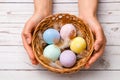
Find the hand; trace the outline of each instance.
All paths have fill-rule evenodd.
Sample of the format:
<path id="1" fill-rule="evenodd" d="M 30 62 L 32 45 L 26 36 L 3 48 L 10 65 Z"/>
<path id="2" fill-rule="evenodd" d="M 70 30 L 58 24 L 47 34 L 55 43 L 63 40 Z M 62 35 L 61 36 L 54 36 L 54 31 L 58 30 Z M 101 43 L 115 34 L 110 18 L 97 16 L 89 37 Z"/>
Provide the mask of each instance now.
<path id="1" fill-rule="evenodd" d="M 27 21 L 24 27 L 22 34 L 22 38 L 23 44 L 30 58 L 32 63 L 34 64 L 38 64 L 37 60 L 36 60 L 33 52 L 31 46 L 32 34 L 34 30 L 36 25 L 40 22 L 40 20 L 51 14 L 52 14 L 52 0 L 34 0 L 34 13 L 32 17 Z"/>
<path id="2" fill-rule="evenodd" d="M 90 67 L 103 53 L 105 48 L 106 42 L 106 37 L 105 36 L 102 28 L 96 17 L 82 17 L 84 16 L 80 17 L 81 18 L 86 22 L 88 23 L 93 33 L 95 38 L 94 49 L 95 51 L 92 56 L 89 60 L 87 64 L 85 65 L 85 69 L 91 68 Z"/>
<path id="3" fill-rule="evenodd" d="M 42 15 L 38 14 L 34 14 L 26 23 L 22 32 L 22 39 L 24 47 L 26 50 L 31 60 L 32 64 L 38 64 L 37 60 L 35 58 L 33 51 L 31 47 L 32 34 L 34 30 L 34 29 L 41 19 L 45 18 L 40 16 Z"/>

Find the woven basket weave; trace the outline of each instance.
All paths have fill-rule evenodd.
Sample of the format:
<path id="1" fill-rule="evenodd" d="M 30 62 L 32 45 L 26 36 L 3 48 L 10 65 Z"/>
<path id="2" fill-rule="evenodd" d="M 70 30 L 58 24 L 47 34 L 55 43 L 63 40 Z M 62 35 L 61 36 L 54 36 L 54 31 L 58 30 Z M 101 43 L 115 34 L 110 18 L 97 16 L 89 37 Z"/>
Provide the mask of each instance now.
<path id="1" fill-rule="evenodd" d="M 93 35 L 90 29 L 89 30 L 89 26 L 85 24 L 82 20 L 77 17 L 73 15 L 67 14 L 54 14 L 56 15 L 51 15 L 41 21 L 37 26 L 33 34 L 32 43 L 32 48 L 35 54 L 35 56 L 39 63 L 49 70 L 54 72 L 61 73 L 70 73 L 75 72 L 79 70 L 84 67 L 84 66 L 89 59 L 93 51 L 93 46 L 94 40 Z M 61 27 L 66 24 L 69 24 L 67 23 L 73 24 L 75 27 L 78 33 L 79 31 L 80 33 L 80 35 L 86 40 L 87 46 L 86 51 L 87 51 L 85 56 L 81 59 L 77 60 L 76 65 L 71 68 L 63 68 L 61 69 L 53 67 L 47 64 L 41 57 L 42 55 L 43 57 L 43 51 L 46 45 L 47 45 L 42 38 L 43 37 L 39 37 L 42 35 L 39 35 L 40 33 L 43 34 L 44 31 L 49 28 L 54 28 L 58 30 L 59 32 L 61 28 Z"/>

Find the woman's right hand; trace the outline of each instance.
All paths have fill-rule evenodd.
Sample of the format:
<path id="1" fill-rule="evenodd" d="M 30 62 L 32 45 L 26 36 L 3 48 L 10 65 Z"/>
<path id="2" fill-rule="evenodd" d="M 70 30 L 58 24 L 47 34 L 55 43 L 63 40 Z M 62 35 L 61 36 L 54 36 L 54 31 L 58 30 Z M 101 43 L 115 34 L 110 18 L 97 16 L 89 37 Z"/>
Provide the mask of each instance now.
<path id="1" fill-rule="evenodd" d="M 32 64 L 38 64 L 37 60 L 35 58 L 33 51 L 31 47 L 32 34 L 36 26 L 40 21 L 41 20 L 47 16 L 51 14 L 52 14 L 52 0 L 34 0 L 34 13 L 32 17 L 27 21 L 22 32 L 22 38 L 23 44 L 31 60 Z"/>
<path id="2" fill-rule="evenodd" d="M 31 18 L 27 21 L 23 29 L 22 34 L 22 39 L 24 47 L 26 50 L 29 56 L 32 63 L 32 64 L 36 64 L 34 65 L 38 64 L 37 60 L 35 58 L 33 51 L 31 47 L 32 35 L 33 32 L 36 26 L 40 21 L 41 20 L 45 17 L 48 15 L 46 15 L 42 16 L 44 15 L 41 16 L 40 14 L 34 13 L 36 14 L 33 14 Z"/>

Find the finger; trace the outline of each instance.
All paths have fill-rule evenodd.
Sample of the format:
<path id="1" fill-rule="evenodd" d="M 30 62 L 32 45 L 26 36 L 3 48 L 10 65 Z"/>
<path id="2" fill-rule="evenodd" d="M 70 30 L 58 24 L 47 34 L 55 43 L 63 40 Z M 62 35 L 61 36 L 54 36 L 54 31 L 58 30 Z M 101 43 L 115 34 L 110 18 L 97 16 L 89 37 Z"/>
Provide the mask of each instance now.
<path id="1" fill-rule="evenodd" d="M 32 38 L 31 33 L 26 33 L 28 34 L 23 36 L 25 37 L 27 43 L 30 45 L 32 40 Z"/>
<path id="2" fill-rule="evenodd" d="M 104 43 L 104 37 L 105 39 L 104 34 L 104 33 L 102 29 L 101 28 L 97 28 L 99 29 L 95 30 L 95 40 L 94 47 L 95 51 L 99 51 L 100 48 L 101 50 L 101 48 Z"/>
<path id="3" fill-rule="evenodd" d="M 27 42 L 26 37 L 24 36 L 22 36 L 23 44 L 31 60 L 32 64 L 38 64 L 37 60 L 36 60 L 31 47 Z"/>
<path id="4" fill-rule="evenodd" d="M 97 40 L 95 40 L 94 47 L 94 48 L 96 52 L 99 51 L 99 48 L 100 50 L 103 44 L 102 40 L 97 38 Z"/>
<path id="5" fill-rule="evenodd" d="M 85 67 L 86 69 L 90 68 L 91 65 L 102 55 L 104 51 L 105 45 L 103 45 L 99 51 L 94 53 L 94 54 L 90 59 L 86 65 Z"/>
<path id="6" fill-rule="evenodd" d="M 104 33 L 102 28 L 98 21 L 96 19 L 92 21 L 91 24 L 91 28 L 93 33 L 95 37 L 95 41 L 94 46 L 95 51 L 100 51 L 98 50 L 102 47 L 104 40 Z"/>
<path id="7" fill-rule="evenodd" d="M 30 45 L 32 40 L 32 35 L 31 34 L 35 24 L 34 21 L 33 22 L 31 18 L 25 25 L 22 36 L 23 44 L 27 52 L 32 63 L 33 64 L 38 64 L 37 60 L 35 58 L 34 54 Z"/>

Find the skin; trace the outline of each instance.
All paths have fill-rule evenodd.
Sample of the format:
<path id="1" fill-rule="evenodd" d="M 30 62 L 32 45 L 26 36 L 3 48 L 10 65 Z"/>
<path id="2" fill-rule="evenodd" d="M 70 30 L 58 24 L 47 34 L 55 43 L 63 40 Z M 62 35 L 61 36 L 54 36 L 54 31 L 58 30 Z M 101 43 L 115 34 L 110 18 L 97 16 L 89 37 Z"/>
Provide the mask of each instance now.
<path id="1" fill-rule="evenodd" d="M 22 32 L 22 39 L 24 47 L 26 50 L 29 56 L 32 63 L 33 64 L 38 64 L 37 60 L 35 58 L 33 51 L 31 47 L 32 33 L 35 27 L 39 22 L 41 20 L 47 16 L 51 14 L 52 14 L 52 0 L 34 0 L 34 12 L 30 19 L 27 21 Z"/>
<path id="2" fill-rule="evenodd" d="M 95 38 L 94 49 L 95 50 L 92 57 L 91 57 L 85 67 L 86 69 L 90 68 L 90 67 L 103 53 L 105 48 L 106 42 L 106 38 L 104 34 L 103 30 L 97 18 L 96 14 L 97 10 L 98 0 L 78 0 L 79 12 L 79 14 L 80 12 L 79 17 L 89 24 L 90 27 L 93 33 Z"/>
<path id="3" fill-rule="evenodd" d="M 106 39 L 102 28 L 97 18 L 96 14 L 97 6 L 98 2 L 97 1 L 99 0 L 78 0 L 79 12 L 79 17 L 89 24 L 92 31 L 95 37 L 94 49 L 95 49 L 94 55 L 92 56 L 88 62 L 85 67 L 87 69 L 103 54 L 106 42 Z M 29 56 L 32 63 L 33 64 L 38 64 L 37 60 L 36 60 L 33 52 L 31 47 L 32 33 L 33 32 L 35 27 L 38 23 L 41 20 L 47 16 L 51 14 L 52 14 L 52 0 L 34 0 L 34 12 L 32 16 L 26 23 L 22 32 L 22 38 L 23 44 Z"/>

